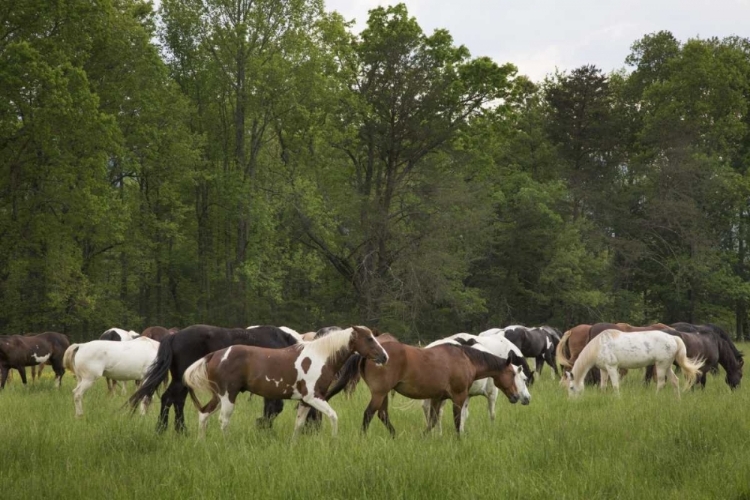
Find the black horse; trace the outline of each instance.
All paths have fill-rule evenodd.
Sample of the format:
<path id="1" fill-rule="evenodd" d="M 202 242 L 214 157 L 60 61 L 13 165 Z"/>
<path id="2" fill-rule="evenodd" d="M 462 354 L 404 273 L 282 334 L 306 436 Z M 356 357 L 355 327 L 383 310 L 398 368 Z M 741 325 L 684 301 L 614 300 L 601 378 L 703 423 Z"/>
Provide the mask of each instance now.
<path id="1" fill-rule="evenodd" d="M 559 378 L 559 374 L 556 362 L 556 343 L 553 342 L 551 333 L 541 328 L 533 328 L 518 327 L 505 330 L 505 338 L 510 341 L 518 347 L 524 357 L 535 358 L 536 362 L 535 370 L 540 376 L 545 362 L 551 366 L 555 373 Z"/>
<path id="2" fill-rule="evenodd" d="M 688 323 L 680 322 L 671 325 L 676 331 L 680 332 L 687 349 L 688 357 L 702 356 L 706 360 L 702 369 L 703 375 L 700 380 L 701 386 L 705 387 L 708 372 L 717 373 L 719 364 L 723 367 L 726 373 L 725 381 L 733 390 L 740 386 L 743 373 L 744 360 L 742 352 L 738 350 L 727 333 L 721 328 L 715 324 L 693 325 Z M 693 351 L 691 354 L 691 347 L 689 343 L 693 345 Z M 692 334 L 695 338 L 689 338 Z M 702 351 L 697 350 L 700 346 Z"/>
<path id="3" fill-rule="evenodd" d="M 206 325 L 192 325 L 164 339 L 161 343 L 156 357 L 141 385 L 128 401 L 134 411 L 144 398 L 151 397 L 170 372 L 171 382 L 161 398 L 161 408 L 157 428 L 160 433 L 167 429 L 169 409 L 173 404 L 175 408 L 175 429 L 179 432 L 185 432 L 184 413 L 184 406 L 189 389 L 183 384 L 183 374 L 190 365 L 209 353 L 234 345 L 244 345 L 271 348 L 282 348 L 294 345 L 298 342 L 293 336 L 274 326 L 260 326 L 249 329 L 230 329 Z M 264 400 L 263 417 L 257 420 L 260 426 L 270 427 L 274 418 L 283 410 L 283 400 Z"/>

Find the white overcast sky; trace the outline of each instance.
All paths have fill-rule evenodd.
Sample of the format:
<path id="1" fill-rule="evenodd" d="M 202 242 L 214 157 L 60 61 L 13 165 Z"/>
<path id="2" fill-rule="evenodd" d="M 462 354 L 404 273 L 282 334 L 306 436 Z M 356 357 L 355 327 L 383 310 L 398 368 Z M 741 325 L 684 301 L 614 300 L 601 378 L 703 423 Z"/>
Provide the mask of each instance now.
<path id="1" fill-rule="evenodd" d="M 584 64 L 594 64 L 608 72 L 625 66 L 624 59 L 629 54 L 631 44 L 645 34 L 668 29 L 681 41 L 696 37 L 704 38 L 736 35 L 750 38 L 750 0 L 470 0 L 402 0 L 425 32 L 430 33 L 436 28 L 447 28 L 457 44 L 467 45 L 473 56 L 490 56 L 499 63 L 513 62 L 521 72 L 538 81 L 556 69 L 570 70 Z M 399 1 L 365 0 L 326 0 L 327 9 L 339 11 L 347 20 L 357 19 L 356 32 L 365 27 L 368 10 L 380 5 L 395 4 Z"/>

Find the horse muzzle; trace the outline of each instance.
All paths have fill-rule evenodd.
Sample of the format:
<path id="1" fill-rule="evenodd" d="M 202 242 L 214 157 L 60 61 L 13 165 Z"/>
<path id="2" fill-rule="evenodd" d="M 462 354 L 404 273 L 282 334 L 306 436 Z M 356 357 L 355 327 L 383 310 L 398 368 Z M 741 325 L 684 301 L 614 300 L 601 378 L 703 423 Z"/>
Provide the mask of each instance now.
<path id="1" fill-rule="evenodd" d="M 512 404 L 514 404 L 518 402 L 520 398 L 519 395 L 516 394 L 508 396 L 509 402 Z"/>
<path id="2" fill-rule="evenodd" d="M 387 363 L 389 357 L 385 354 L 382 355 L 377 356 L 372 360 L 376 363 L 374 364 L 381 366 Z"/>

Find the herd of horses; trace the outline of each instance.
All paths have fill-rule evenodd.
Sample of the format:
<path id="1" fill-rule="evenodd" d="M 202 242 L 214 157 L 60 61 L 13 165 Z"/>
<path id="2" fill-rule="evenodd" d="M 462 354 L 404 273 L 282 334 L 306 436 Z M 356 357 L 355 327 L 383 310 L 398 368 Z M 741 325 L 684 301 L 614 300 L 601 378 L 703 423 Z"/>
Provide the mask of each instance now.
<path id="1" fill-rule="evenodd" d="M 219 411 L 222 431 L 227 429 L 240 392 L 256 394 L 264 398 L 263 413 L 257 425 L 269 428 L 287 400 L 298 400 L 294 436 L 305 426 L 319 426 L 323 414 L 329 419 L 333 435 L 337 432 L 338 417 L 329 400 L 342 391 L 351 391 L 361 379 L 368 386 L 371 398 L 363 414 L 362 431 L 366 432 L 375 414 L 393 437 L 396 433 L 387 408 L 394 393 L 422 402 L 428 432 L 439 426 L 445 401 L 452 401 L 454 426 L 459 435 L 465 430 L 469 398 L 480 395 L 487 398 L 490 418 L 494 421 L 496 400 L 501 392 L 511 403 L 530 404 L 529 387 L 547 362 L 558 377 L 558 363 L 565 373 L 560 379 L 571 397 L 581 393 L 587 380 L 606 388 L 609 381 L 617 393 L 620 379 L 630 369 L 646 367 L 646 383 L 655 378 L 657 391 L 669 380 L 680 396 L 679 382 L 672 366 L 678 365 L 685 379 L 685 391 L 698 381 L 704 387 L 707 373 L 725 368 L 727 384 L 734 390 L 740 385 L 745 360 L 726 332 L 716 325 L 660 324 L 636 327 L 624 323 L 574 326 L 563 335 L 551 326 L 529 328 L 519 325 L 489 329 L 477 335 L 458 333 L 421 347 L 402 343 L 395 336 L 362 326 L 328 327 L 301 335 L 288 327 L 260 326 L 233 329 L 198 324 L 179 330 L 153 326 L 139 333 L 115 328 L 107 330 L 98 340 L 72 345 L 66 335 L 50 332 L 34 335 L 0 336 L 0 389 L 5 386 L 11 369 L 17 370 L 26 385 L 25 367 L 40 368 L 46 364 L 52 366 L 58 388 L 66 369 L 74 373 L 77 383 L 73 391 L 75 416 L 83 417 L 83 396 L 98 378 L 105 377 L 111 393 L 119 382 L 136 381 L 136 389 L 126 404 L 144 414 L 156 391 L 164 385 L 157 429 L 164 432 L 168 425 L 170 409 L 174 408 L 175 430 L 185 432 L 184 408 L 188 395 L 197 409 L 200 435 L 205 433 L 210 417 Z M 532 372 L 525 358 L 537 361 Z M 211 398 L 204 404 L 199 396 L 208 393 Z"/>

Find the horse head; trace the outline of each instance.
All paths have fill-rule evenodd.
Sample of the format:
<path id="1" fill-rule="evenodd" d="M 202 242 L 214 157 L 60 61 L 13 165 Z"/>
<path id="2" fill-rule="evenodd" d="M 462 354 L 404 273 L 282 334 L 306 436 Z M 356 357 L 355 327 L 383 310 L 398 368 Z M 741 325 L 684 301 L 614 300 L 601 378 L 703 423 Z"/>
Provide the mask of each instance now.
<path id="1" fill-rule="evenodd" d="M 522 369 L 514 365 L 520 364 L 519 357 L 512 351 L 508 353 L 508 358 L 504 362 L 502 369 L 496 370 L 492 373 L 492 378 L 495 385 L 508 399 L 510 403 L 514 404 L 520 401 L 524 405 L 528 405 L 530 401 L 530 395 L 525 383 L 525 376 Z"/>
<path id="2" fill-rule="evenodd" d="M 388 355 L 381 345 L 374 337 L 372 332 L 369 328 L 362 326 L 352 326 L 352 334 L 350 342 L 351 349 L 359 354 L 366 359 L 370 359 L 380 366 L 388 362 Z"/>
<path id="3" fill-rule="evenodd" d="M 583 391 L 583 386 L 575 381 L 573 373 L 569 371 L 565 371 L 565 379 L 568 384 L 568 395 L 571 397 L 576 397 L 580 395 Z"/>

